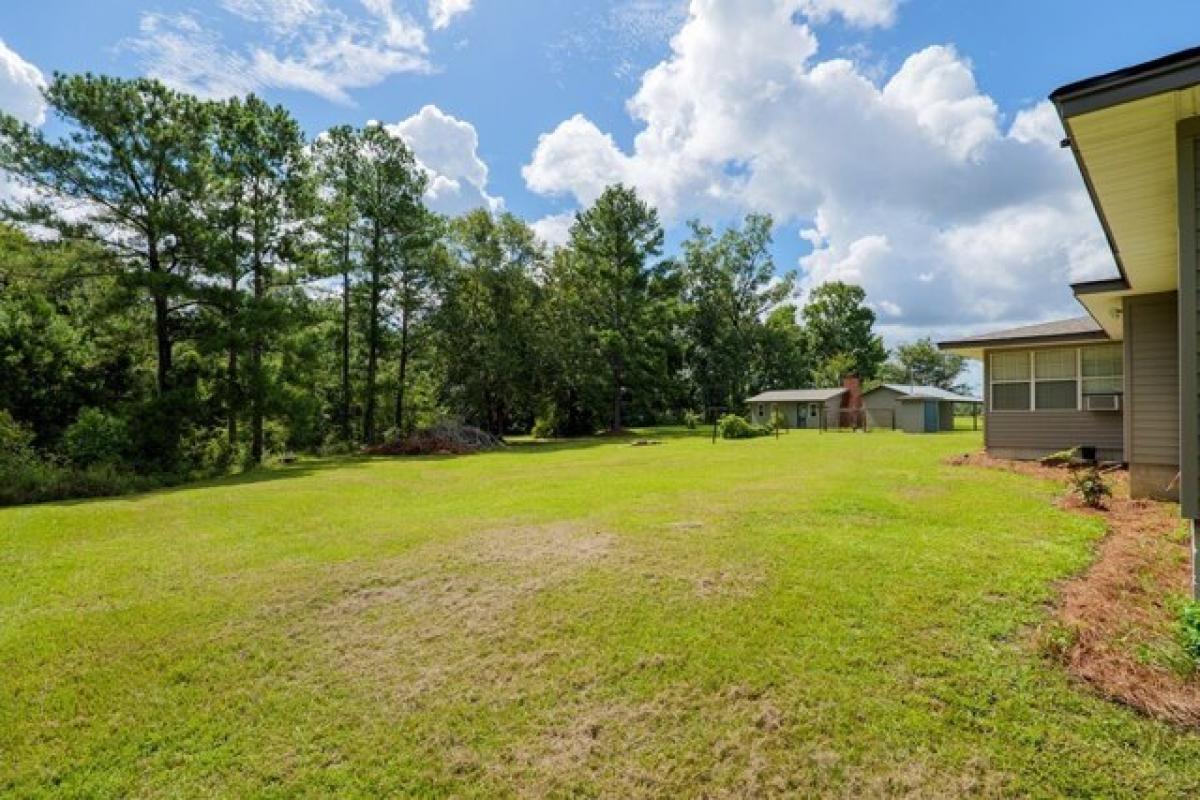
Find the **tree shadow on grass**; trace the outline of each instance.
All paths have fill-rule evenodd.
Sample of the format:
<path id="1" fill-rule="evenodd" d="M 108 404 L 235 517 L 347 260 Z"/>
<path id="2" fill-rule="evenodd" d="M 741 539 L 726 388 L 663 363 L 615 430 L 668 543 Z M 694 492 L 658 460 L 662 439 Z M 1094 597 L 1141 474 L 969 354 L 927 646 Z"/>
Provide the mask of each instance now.
<path id="1" fill-rule="evenodd" d="M 368 459 L 355 456 L 304 459 L 294 464 L 265 466 L 240 473 L 181 482 L 143 491 L 120 494 L 49 501 L 0 508 L 55 507 L 66 508 L 101 502 L 135 502 L 146 498 L 215 489 L 220 489 L 308 477 L 323 472 L 363 466 Z"/>
<path id="2" fill-rule="evenodd" d="M 92 503 L 119 501 L 134 502 L 151 497 L 218 489 L 223 489 L 310 477 L 326 472 L 362 468 L 376 462 L 406 462 L 423 463 L 451 461 L 466 458 L 484 457 L 494 453 L 527 456 L 586 450 L 604 447 L 630 447 L 636 442 L 650 440 L 663 444 L 681 440 L 711 438 L 711 432 L 702 428 L 691 430 L 681 428 L 638 428 L 617 433 L 571 438 L 540 440 L 524 437 L 514 437 L 498 450 L 473 454 L 438 454 L 414 456 L 352 455 L 329 457 L 306 457 L 295 463 L 266 466 L 235 474 L 182 482 L 144 491 L 113 495 L 56 500 L 10 507 L 14 508 L 37 506 L 69 508 Z"/>

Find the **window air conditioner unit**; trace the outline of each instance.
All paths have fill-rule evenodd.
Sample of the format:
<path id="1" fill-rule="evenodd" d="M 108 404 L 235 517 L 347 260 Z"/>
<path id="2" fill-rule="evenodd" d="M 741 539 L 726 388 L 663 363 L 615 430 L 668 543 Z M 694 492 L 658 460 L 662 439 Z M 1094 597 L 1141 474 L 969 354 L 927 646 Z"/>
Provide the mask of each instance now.
<path id="1" fill-rule="evenodd" d="M 1106 394 L 1102 395 L 1089 395 L 1084 397 L 1085 410 L 1090 411 L 1111 411 L 1113 412 L 1121 410 L 1121 395 L 1115 394 Z"/>

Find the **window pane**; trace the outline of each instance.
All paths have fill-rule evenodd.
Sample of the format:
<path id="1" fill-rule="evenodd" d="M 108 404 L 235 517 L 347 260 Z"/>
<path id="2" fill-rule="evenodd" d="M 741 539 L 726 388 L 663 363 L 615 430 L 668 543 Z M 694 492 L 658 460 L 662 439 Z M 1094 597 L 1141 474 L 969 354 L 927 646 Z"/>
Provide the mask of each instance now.
<path id="1" fill-rule="evenodd" d="M 1110 378 L 1098 378 L 1086 379 L 1083 384 L 1083 390 L 1084 394 L 1119 394 L 1123 392 L 1123 380 L 1119 377 L 1114 377 Z"/>
<path id="2" fill-rule="evenodd" d="M 1030 393 L 1029 382 L 1023 383 L 1013 383 L 995 384 L 991 387 L 992 395 L 992 406 L 993 410 L 1009 411 L 1016 410 L 1027 411 L 1030 407 Z"/>
<path id="3" fill-rule="evenodd" d="M 1076 352 L 1073 348 L 1066 350 L 1056 350 L 1040 351 L 1036 353 L 1036 376 L 1038 380 L 1051 379 L 1074 379 L 1076 375 Z"/>
<path id="4" fill-rule="evenodd" d="M 1077 381 L 1051 381 L 1047 382 L 1039 381 L 1036 385 L 1036 410 L 1060 410 L 1077 408 Z"/>
<path id="5" fill-rule="evenodd" d="M 1082 373 L 1084 377 L 1095 376 L 1107 377 L 1114 376 L 1121 376 L 1123 372 L 1123 354 L 1121 345 L 1110 345 L 1106 346 L 1083 348 L 1082 353 Z"/>
<path id="6" fill-rule="evenodd" d="M 991 354 L 991 380 L 1029 380 L 1029 352 L 1003 352 Z"/>

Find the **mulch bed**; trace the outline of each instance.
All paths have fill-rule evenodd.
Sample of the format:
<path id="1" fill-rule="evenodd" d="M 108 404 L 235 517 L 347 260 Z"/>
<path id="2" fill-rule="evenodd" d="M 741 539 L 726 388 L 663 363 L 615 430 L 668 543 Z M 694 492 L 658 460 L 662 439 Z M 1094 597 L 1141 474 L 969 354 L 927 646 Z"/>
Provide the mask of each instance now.
<path id="1" fill-rule="evenodd" d="M 1095 562 L 1084 574 L 1062 583 L 1054 620 L 1041 628 L 1041 638 L 1050 639 L 1054 631 L 1062 647 L 1042 645 L 1044 649 L 1057 655 L 1072 674 L 1084 680 L 1107 698 L 1130 706 L 1156 718 L 1178 724 L 1200 726 L 1200 679 L 1195 668 L 1188 669 L 1187 658 L 1175 639 L 1179 603 L 1188 596 L 1190 583 L 1190 545 L 1173 504 L 1129 499 L 1126 475 L 1119 471 L 1109 476 L 1115 493 L 1104 510 L 1089 509 L 1070 493 L 1059 501 L 1060 507 L 1102 519 L 1110 532 L 1099 545 Z M 951 459 L 952 464 L 998 469 L 1064 482 L 1069 470 L 1035 463 L 1004 461 L 978 453 Z"/>

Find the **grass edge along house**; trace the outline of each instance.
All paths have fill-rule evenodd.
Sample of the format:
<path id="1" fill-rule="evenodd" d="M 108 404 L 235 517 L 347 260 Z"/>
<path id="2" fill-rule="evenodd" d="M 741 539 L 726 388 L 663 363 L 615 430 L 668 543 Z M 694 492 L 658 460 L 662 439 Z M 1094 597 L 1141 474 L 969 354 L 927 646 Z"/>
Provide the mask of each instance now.
<path id="1" fill-rule="evenodd" d="M 1050 94 L 1068 135 L 1063 145 L 1071 148 L 1112 251 L 1119 274 L 1114 278 L 1078 283 L 1071 288 L 1091 317 L 942 343 L 942 348 L 984 360 L 986 404 L 985 442 L 990 452 L 1027 458 L 1055 445 L 1094 447 L 1129 463 L 1132 496 L 1179 500 L 1182 516 L 1191 522 L 1193 545 L 1193 591 L 1200 596 L 1200 579 L 1196 567 L 1196 522 L 1200 517 L 1200 323 L 1200 257 L 1200 48 L 1194 48 L 1064 86 Z M 1067 396 L 1074 386 L 1075 403 Z"/>

